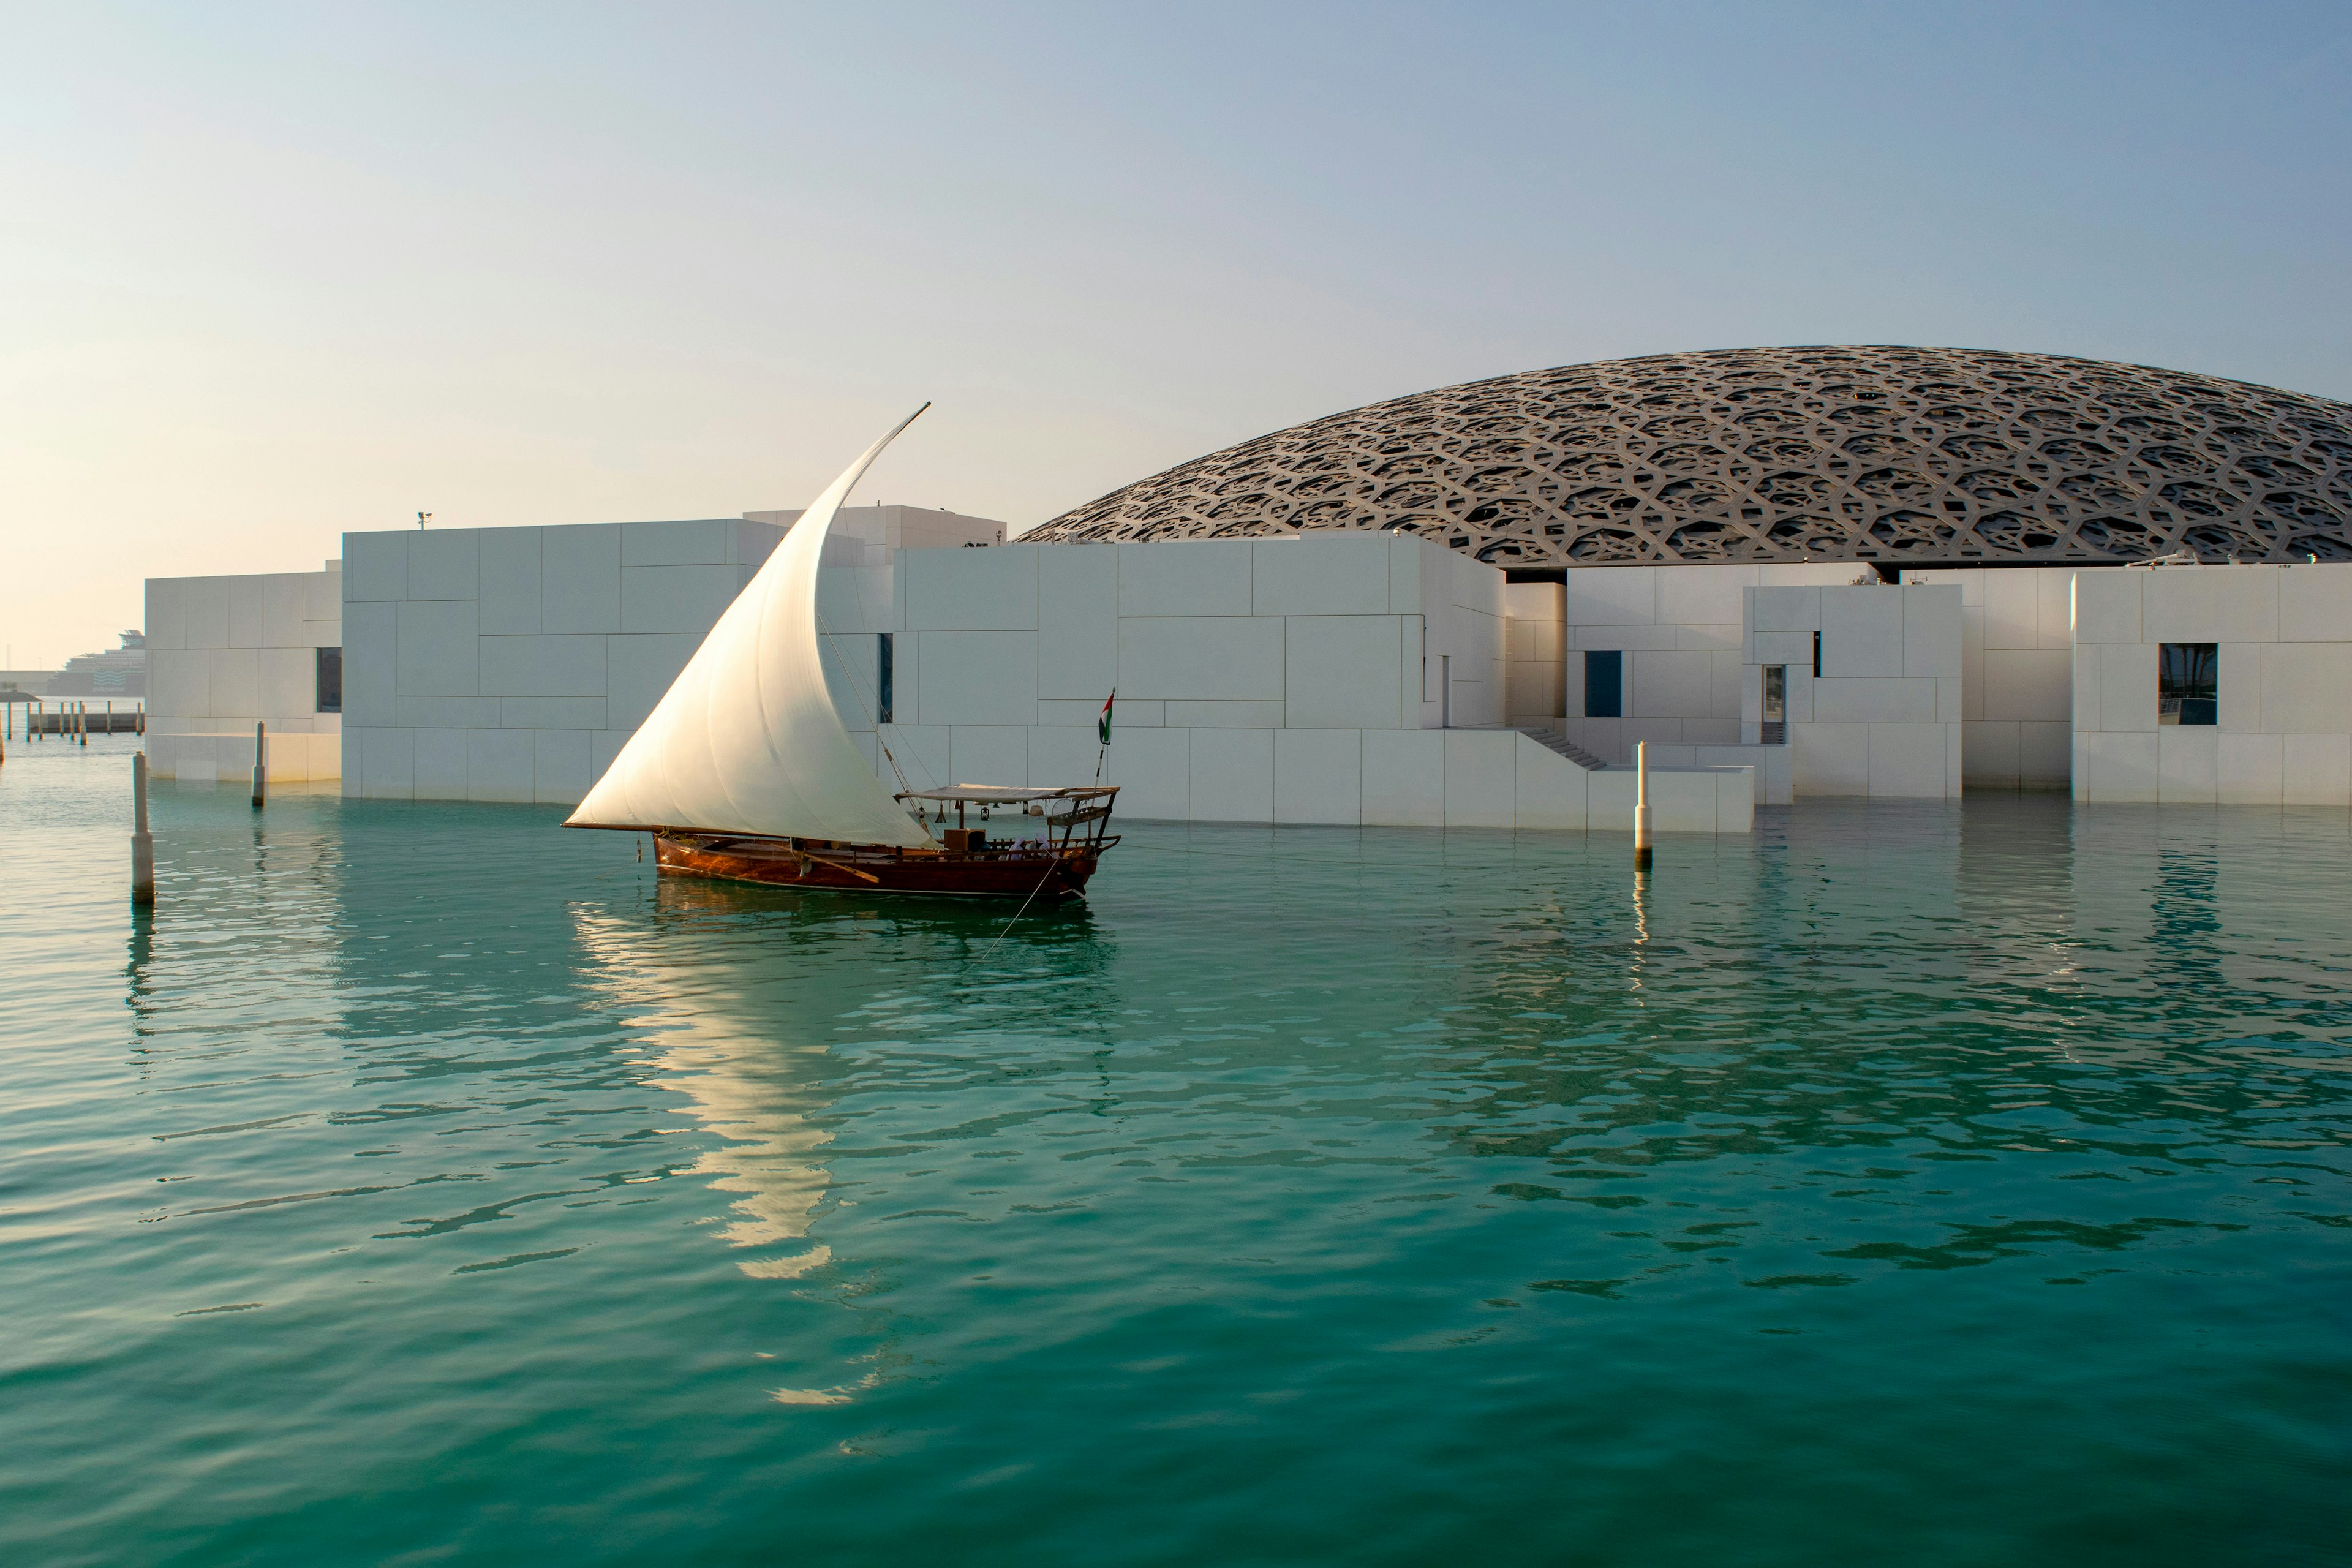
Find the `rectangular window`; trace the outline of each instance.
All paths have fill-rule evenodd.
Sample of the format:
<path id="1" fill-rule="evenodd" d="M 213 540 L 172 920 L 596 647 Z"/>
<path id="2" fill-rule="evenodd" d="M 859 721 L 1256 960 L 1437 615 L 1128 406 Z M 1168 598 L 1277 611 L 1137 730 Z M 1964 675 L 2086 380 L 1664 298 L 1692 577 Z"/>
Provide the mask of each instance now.
<path id="1" fill-rule="evenodd" d="M 1786 666 L 1775 664 L 1762 667 L 1761 744 L 1786 744 Z"/>
<path id="2" fill-rule="evenodd" d="M 877 722 L 885 724 L 894 723 L 895 658 L 894 634 L 886 632 L 877 634 Z"/>
<path id="3" fill-rule="evenodd" d="M 2211 643 L 2167 643 L 2159 645 L 2158 725 L 2214 726 L 2218 724 L 2218 645 Z"/>
<path id="4" fill-rule="evenodd" d="M 1606 718 L 1622 718 L 1622 653 L 1618 651 L 1587 650 L 1584 655 L 1585 666 L 1584 716 Z"/>
<path id="5" fill-rule="evenodd" d="M 315 686 L 315 712 L 341 714 L 341 709 L 342 687 L 341 649 L 338 647 L 316 648 Z"/>
<path id="6" fill-rule="evenodd" d="M 1814 679 L 1822 679 L 1822 633 L 1818 629 L 1812 633 L 1812 663 L 1811 675 Z"/>

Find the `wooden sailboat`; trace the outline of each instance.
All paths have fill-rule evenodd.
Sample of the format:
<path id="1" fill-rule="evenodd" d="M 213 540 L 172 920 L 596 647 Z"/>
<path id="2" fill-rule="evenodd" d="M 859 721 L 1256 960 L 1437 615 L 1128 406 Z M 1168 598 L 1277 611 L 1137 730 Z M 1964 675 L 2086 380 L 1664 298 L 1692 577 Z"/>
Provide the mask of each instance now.
<path id="1" fill-rule="evenodd" d="M 1116 837 L 1107 832 L 1118 786 L 1040 787 L 974 784 L 891 792 L 868 763 L 836 711 L 821 665 L 815 596 L 824 542 L 841 505 L 866 469 L 916 416 L 910 416 L 854 462 L 800 519 L 715 626 L 663 698 L 564 826 L 652 833 L 660 872 L 814 889 L 1049 900 L 1078 895 Z"/>

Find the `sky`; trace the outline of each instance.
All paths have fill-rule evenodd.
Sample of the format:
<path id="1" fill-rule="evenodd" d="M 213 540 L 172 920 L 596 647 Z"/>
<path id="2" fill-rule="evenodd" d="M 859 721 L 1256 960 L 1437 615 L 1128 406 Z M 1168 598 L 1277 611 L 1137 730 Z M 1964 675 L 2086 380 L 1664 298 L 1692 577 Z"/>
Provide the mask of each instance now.
<path id="1" fill-rule="evenodd" d="M 1026 527 L 1179 461 L 1302 420 L 1426 388 L 1555 364 L 1705 348 L 1848 342 L 1991 347 L 2116 358 L 2352 398 L 2352 8 L 2337 5 L 1187 5 L 1162 6 L 59 4 L 0 0 L 0 668 L 47 668 L 140 624 L 144 576 L 317 569 L 349 530 L 601 521 L 802 507 L 874 437 L 926 398 L 935 406 L 871 473 L 858 499 L 951 508 Z"/>

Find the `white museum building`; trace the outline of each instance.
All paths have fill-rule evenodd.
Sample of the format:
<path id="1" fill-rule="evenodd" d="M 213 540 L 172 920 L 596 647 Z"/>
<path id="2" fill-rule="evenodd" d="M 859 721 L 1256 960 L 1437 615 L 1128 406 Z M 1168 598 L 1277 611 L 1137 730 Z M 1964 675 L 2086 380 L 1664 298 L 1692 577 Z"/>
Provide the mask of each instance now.
<path id="1" fill-rule="evenodd" d="M 1107 773 L 1134 819 L 1624 831 L 1633 813 L 1632 747 L 1648 742 L 1661 831 L 1748 832 L 1755 809 L 1822 796 L 1951 800 L 1966 788 L 2069 788 L 2080 801 L 2352 805 L 2352 564 L 1926 569 L 1887 584 L 1847 563 L 1569 567 L 1561 583 L 1507 583 L 1504 572 L 1418 537 L 1340 531 L 1267 539 L 1020 544 L 992 521 L 898 506 L 844 509 L 826 552 L 822 605 L 835 706 L 879 772 L 896 767 L 910 784 L 1087 783 L 1097 767 L 1096 716 L 1118 693 Z M 243 779 L 262 721 L 276 778 L 340 778 L 343 794 L 375 798 L 576 804 L 798 514 L 762 511 L 728 520 L 351 533 L 321 573 L 149 580 L 150 751 L 159 777 Z"/>
<path id="2" fill-rule="evenodd" d="M 1103 763 L 1129 818 L 1630 831 L 1633 758 L 1648 757 L 1661 830 L 1746 833 L 1756 813 L 1828 797 L 1949 802 L 1969 790 L 2069 790 L 2077 802 L 2352 806 L 2352 405 L 2193 373 L 2006 350 L 1815 344 L 1702 351 L 1534 370 L 1392 398 L 1254 437 L 1137 480 L 1021 533 L 996 521 L 899 506 L 843 509 L 823 552 L 819 592 L 833 706 L 894 784 L 1092 783 L 1095 714 L 1116 690 L 1116 736 Z M 265 721 L 278 776 L 334 778 L 354 797 L 568 804 L 581 800 L 800 513 L 756 510 L 719 520 L 349 533 L 323 573 L 149 582 L 150 746 L 164 777 L 242 776 Z"/>

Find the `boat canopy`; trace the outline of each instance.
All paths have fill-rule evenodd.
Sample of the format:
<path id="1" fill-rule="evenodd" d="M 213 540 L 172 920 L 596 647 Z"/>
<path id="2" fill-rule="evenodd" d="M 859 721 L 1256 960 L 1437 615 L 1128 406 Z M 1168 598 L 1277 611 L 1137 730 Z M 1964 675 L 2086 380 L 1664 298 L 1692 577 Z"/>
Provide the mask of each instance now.
<path id="1" fill-rule="evenodd" d="M 712 628 L 670 688 L 566 823 L 572 826 L 736 833 L 910 847 L 934 842 L 929 829 L 880 782 L 834 707 L 820 661 L 816 609 L 818 571 L 826 535 L 845 497 L 867 468 L 916 416 L 909 416 L 853 463 L 799 520 Z"/>
<path id="2" fill-rule="evenodd" d="M 1087 798 L 1115 794 L 1118 786 L 1103 785 L 1051 787 L 1005 786 L 961 784 L 926 790 L 904 792 L 898 799 L 992 805 L 1016 804 L 1042 801 Z"/>

